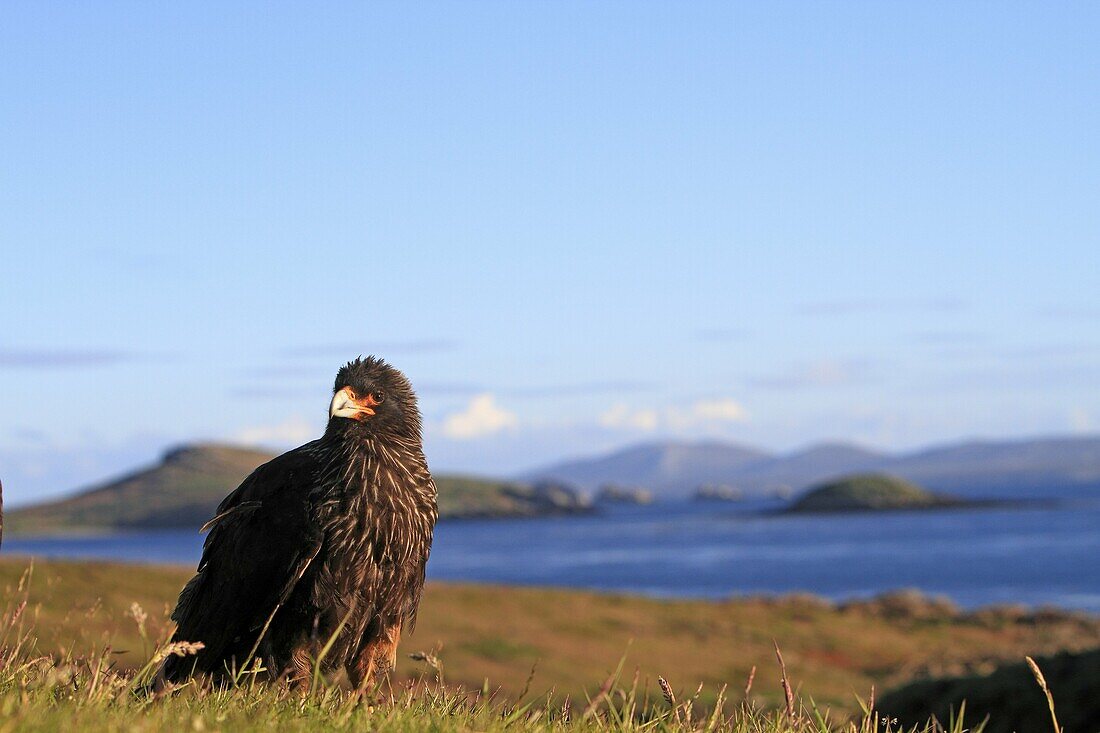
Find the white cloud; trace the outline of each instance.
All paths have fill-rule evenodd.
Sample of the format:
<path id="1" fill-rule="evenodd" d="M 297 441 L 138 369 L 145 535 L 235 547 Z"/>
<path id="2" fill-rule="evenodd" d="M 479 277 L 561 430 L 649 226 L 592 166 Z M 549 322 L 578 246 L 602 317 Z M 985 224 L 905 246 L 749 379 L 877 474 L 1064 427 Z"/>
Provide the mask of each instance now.
<path id="1" fill-rule="evenodd" d="M 749 414 L 741 404 L 732 399 L 723 398 L 696 402 L 691 408 L 691 415 L 695 418 L 702 421 L 727 422 L 746 422 Z"/>
<path id="2" fill-rule="evenodd" d="M 658 427 L 659 419 L 657 412 L 651 409 L 633 409 L 623 403 L 618 403 L 599 416 L 599 423 L 604 427 L 615 429 L 622 429 L 646 431 L 652 431 Z"/>
<path id="3" fill-rule="evenodd" d="M 599 424 L 606 428 L 650 432 L 662 427 L 678 430 L 683 430 L 703 426 L 713 427 L 721 424 L 746 422 L 749 414 L 741 404 L 729 397 L 697 401 L 686 406 L 674 406 L 659 410 L 651 408 L 633 408 L 622 403 L 618 403 L 599 416 Z"/>
<path id="4" fill-rule="evenodd" d="M 496 404 L 495 397 L 489 393 L 483 393 L 472 398 L 466 408 L 445 418 L 443 424 L 443 432 L 447 437 L 457 440 L 468 440 L 482 437 L 517 427 L 518 419 L 516 415 Z"/>
<path id="5" fill-rule="evenodd" d="M 714 427 L 730 423 L 740 423 L 748 421 L 748 413 L 741 404 L 731 398 L 719 398 L 707 400 L 701 400 L 682 407 L 678 406 L 669 408 L 665 411 L 664 422 L 671 428 L 675 430 L 685 430 L 698 427 Z"/>
<path id="6" fill-rule="evenodd" d="M 1091 432 L 1094 426 L 1093 422 L 1089 413 L 1082 408 L 1079 407 L 1071 409 L 1069 417 L 1071 430 L 1076 433 L 1086 433 Z"/>
<path id="7" fill-rule="evenodd" d="M 233 436 L 234 441 L 247 445 L 272 444 L 298 444 L 306 442 L 318 436 L 319 432 L 318 426 L 301 417 L 292 417 L 280 423 L 268 425 L 251 426 L 242 429 Z"/>

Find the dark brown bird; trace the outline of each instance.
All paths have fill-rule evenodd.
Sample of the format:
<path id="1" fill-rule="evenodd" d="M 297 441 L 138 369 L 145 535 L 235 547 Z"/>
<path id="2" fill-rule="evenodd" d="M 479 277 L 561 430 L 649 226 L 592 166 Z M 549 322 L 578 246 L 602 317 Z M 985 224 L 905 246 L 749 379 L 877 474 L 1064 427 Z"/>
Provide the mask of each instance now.
<path id="1" fill-rule="evenodd" d="M 338 371 L 324 435 L 257 468 L 219 507 L 204 529 L 210 529 L 196 575 L 184 588 L 172 617 L 178 624 L 173 641 L 201 642 L 204 646 L 195 656 L 169 657 L 161 671 L 161 680 L 179 681 L 199 672 L 222 681 L 261 660 L 268 675 L 304 681 L 330 638 L 334 642 L 323 658 L 322 669 L 331 672 L 344 666 L 352 683 L 360 689 L 393 667 L 402 630 L 413 626 L 419 604 L 437 515 L 436 490 L 422 450 L 420 412 L 408 378 L 378 357 L 353 360 Z"/>

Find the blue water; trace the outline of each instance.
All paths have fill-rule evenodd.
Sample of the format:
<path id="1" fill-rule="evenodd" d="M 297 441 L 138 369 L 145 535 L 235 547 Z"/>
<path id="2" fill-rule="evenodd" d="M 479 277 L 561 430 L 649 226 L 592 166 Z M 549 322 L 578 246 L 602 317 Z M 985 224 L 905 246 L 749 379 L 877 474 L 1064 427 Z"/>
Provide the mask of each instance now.
<path id="1" fill-rule="evenodd" d="M 709 597 L 805 591 L 836 599 L 863 597 L 902 587 L 948 596 L 966 608 L 996 603 L 1051 605 L 1100 612 L 1100 501 L 1092 500 L 1052 507 L 976 509 L 846 515 L 784 516 L 765 513 L 761 505 L 677 504 L 615 508 L 600 516 L 441 521 L 428 570 L 430 578 L 513 584 L 567 586 L 662 596 Z M 9 539 L 3 552 L 70 558 L 93 558 L 193 565 L 200 555 L 202 538 L 195 531 L 153 531 L 86 537 Z"/>

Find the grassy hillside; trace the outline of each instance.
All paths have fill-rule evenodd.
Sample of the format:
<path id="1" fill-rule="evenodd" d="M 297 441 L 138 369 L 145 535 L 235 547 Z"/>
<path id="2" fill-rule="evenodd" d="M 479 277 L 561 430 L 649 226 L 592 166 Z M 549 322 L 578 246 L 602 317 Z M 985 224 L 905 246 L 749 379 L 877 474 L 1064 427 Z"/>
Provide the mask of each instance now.
<path id="1" fill-rule="evenodd" d="M 923 509 L 958 505 L 963 503 L 958 500 L 927 491 L 916 485 L 896 477 L 882 474 L 860 474 L 844 477 L 812 488 L 792 505 L 788 511 L 796 513 L 811 513 L 884 510 Z"/>
<path id="2" fill-rule="evenodd" d="M 531 691 L 549 693 L 559 706 L 567 696 L 580 701 L 600 684 L 626 654 L 626 675 L 653 684 L 658 674 L 668 678 L 678 690 L 693 691 L 702 682 L 701 704 L 711 704 L 722 684 L 743 690 L 754 666 L 758 672 L 749 700 L 758 706 L 781 704 L 772 639 L 780 643 L 793 684 L 808 691 L 819 705 L 850 713 L 856 709 L 855 694 L 867 695 L 873 684 L 880 692 L 922 677 L 987 673 L 1000 664 L 1035 655 L 1100 646 L 1100 619 L 1082 615 L 1002 609 L 963 614 L 944 604 L 905 594 L 837 607 L 814 598 L 748 599 L 723 602 L 669 601 L 571 591 L 431 583 L 428 588 L 415 634 L 403 642 L 398 679 L 408 681 L 423 673 L 425 664 L 406 658 L 413 651 L 430 651 L 440 658 L 446 681 L 479 690 L 487 679 L 509 696 L 521 693 L 535 665 Z M 139 667 L 149 652 L 133 618 L 132 604 L 136 603 L 149 615 L 145 625 L 151 638 L 167 634 L 167 612 L 189 572 L 184 569 L 90 563 L 36 562 L 24 621 L 35 625 L 39 651 L 57 657 L 71 650 L 83 656 L 111 643 L 111 660 L 122 669 Z M 0 587 L 10 600 L 27 561 L 11 558 L 0 562 Z"/>
<path id="3" fill-rule="evenodd" d="M 80 492 L 69 498 L 9 512 L 8 528 L 13 534 L 62 529 L 97 529 L 145 526 L 199 526 L 210 518 L 218 502 L 260 464 L 272 458 L 272 454 L 256 450 L 218 445 L 196 445 L 167 452 L 160 463 Z"/>
<path id="4" fill-rule="evenodd" d="M 184 447 L 167 452 L 160 463 L 61 500 L 9 512 L 7 530 L 12 533 L 83 531 L 144 527 L 198 527 L 211 517 L 217 504 L 255 468 L 273 457 L 270 453 L 232 446 L 210 444 Z M 436 477 L 442 516 L 526 516 L 579 509 L 558 495 L 550 496 L 530 486 L 481 478 L 440 475 Z"/>
<path id="5" fill-rule="evenodd" d="M 449 475 L 435 476 L 441 517 L 450 518 L 477 517 L 528 517 L 561 514 L 583 513 L 591 510 L 590 504 L 569 488 L 547 483 L 529 484 L 501 481 L 477 477 Z"/>

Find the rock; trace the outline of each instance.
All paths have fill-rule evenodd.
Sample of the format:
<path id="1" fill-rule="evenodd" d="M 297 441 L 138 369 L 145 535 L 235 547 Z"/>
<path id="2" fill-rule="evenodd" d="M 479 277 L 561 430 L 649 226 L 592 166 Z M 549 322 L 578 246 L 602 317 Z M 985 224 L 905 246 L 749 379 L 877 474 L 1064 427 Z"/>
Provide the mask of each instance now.
<path id="1" fill-rule="evenodd" d="M 916 589 L 902 589 L 882 594 L 869 599 L 852 601 L 842 605 L 841 610 L 859 610 L 870 614 L 892 619 L 919 620 L 936 619 L 952 619 L 958 617 L 962 611 L 946 596 L 929 596 Z"/>
<path id="2" fill-rule="evenodd" d="M 571 485 L 555 481 L 548 480 L 534 483 L 530 488 L 528 494 L 538 514 L 565 514 L 590 512 L 592 508 L 591 502 L 587 499 Z"/>
<path id="3" fill-rule="evenodd" d="M 740 489 L 734 486 L 726 484 L 704 484 L 697 488 L 693 495 L 693 499 L 700 501 L 711 501 L 734 502 L 744 500 L 744 492 Z"/>
<path id="4" fill-rule="evenodd" d="M 642 487 L 621 486 L 614 484 L 604 484 L 598 490 L 595 497 L 595 503 L 610 503 L 644 505 L 652 503 L 654 499 L 652 492 Z"/>

